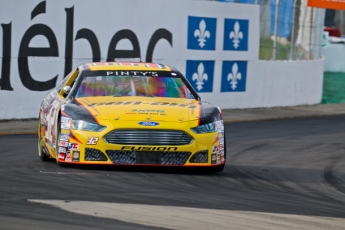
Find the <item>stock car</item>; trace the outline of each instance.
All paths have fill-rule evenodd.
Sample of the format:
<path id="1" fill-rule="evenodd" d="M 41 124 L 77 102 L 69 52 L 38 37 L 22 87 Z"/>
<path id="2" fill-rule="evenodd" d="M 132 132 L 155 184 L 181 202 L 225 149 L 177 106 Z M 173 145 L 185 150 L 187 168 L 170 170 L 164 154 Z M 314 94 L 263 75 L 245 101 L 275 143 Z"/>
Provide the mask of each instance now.
<path id="1" fill-rule="evenodd" d="M 198 167 L 216 172 L 222 171 L 224 167 L 226 158 L 226 147 L 222 114 L 219 107 L 202 100 L 185 77 L 177 70 L 170 66 L 162 64 L 137 62 L 100 62 L 96 63 L 88 63 L 81 65 L 64 78 L 44 99 L 40 106 L 38 128 L 38 155 L 43 162 L 54 158 L 59 165 L 72 164 L 79 164 L 151 166 Z"/>

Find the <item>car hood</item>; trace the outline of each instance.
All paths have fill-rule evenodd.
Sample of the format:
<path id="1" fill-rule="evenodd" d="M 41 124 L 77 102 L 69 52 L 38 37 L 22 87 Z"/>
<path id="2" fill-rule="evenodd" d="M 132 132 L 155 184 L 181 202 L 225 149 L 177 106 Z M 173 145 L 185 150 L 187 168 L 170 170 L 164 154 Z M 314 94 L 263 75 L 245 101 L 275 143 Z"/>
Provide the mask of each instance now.
<path id="1" fill-rule="evenodd" d="M 194 99 L 173 98 L 151 97 L 116 97 L 109 96 L 105 97 L 84 97 L 75 99 L 77 103 L 86 108 L 96 119 L 128 121 L 157 121 L 182 122 L 198 120 L 200 116 L 200 102 Z"/>

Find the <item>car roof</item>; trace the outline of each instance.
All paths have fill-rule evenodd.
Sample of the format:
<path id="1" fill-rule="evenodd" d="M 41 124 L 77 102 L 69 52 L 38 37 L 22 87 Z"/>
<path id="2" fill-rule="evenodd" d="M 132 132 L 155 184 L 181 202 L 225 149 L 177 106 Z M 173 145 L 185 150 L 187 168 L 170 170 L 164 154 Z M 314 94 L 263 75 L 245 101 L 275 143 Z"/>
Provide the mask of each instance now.
<path id="1" fill-rule="evenodd" d="M 95 62 L 93 63 L 84 63 L 86 64 L 80 66 L 79 68 L 87 69 L 90 71 L 99 71 L 106 70 L 104 71 L 111 70 L 128 70 L 149 71 L 165 71 L 170 72 L 175 70 L 171 67 L 167 65 L 155 63 L 143 62 Z"/>

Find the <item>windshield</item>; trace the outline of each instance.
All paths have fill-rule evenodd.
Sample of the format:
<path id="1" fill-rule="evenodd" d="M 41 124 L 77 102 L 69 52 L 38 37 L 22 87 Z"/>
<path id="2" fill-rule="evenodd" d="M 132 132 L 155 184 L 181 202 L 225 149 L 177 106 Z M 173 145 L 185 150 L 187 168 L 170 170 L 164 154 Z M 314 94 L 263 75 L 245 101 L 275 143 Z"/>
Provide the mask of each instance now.
<path id="1" fill-rule="evenodd" d="M 76 95 L 77 98 L 82 97 L 109 96 L 119 97 L 124 96 L 134 96 L 157 97 L 182 98 L 190 99 L 194 98 L 192 94 L 184 83 L 181 78 L 149 76 L 89 76 L 83 78 Z"/>

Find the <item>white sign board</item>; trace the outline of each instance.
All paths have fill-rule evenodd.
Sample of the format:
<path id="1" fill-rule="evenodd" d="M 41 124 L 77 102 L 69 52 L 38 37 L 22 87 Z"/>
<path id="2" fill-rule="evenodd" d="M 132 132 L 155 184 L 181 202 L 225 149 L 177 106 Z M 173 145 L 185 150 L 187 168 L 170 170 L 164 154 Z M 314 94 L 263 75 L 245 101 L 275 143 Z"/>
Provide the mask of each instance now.
<path id="1" fill-rule="evenodd" d="M 94 61 L 111 61 L 124 58 L 137 58 L 142 61 L 151 61 L 172 65 L 185 75 L 201 95 L 215 92 L 246 92 L 247 61 L 258 60 L 259 42 L 259 5 L 223 3 L 211 1 L 167 0 L 104 0 L 100 1 L 88 0 L 79 1 L 75 0 L 43 1 L 37 0 L 0 0 L 0 56 L 0 119 L 23 118 L 37 117 L 40 103 L 46 94 L 73 69 L 82 63 Z M 220 89 L 213 87 L 218 82 L 222 83 Z"/>

